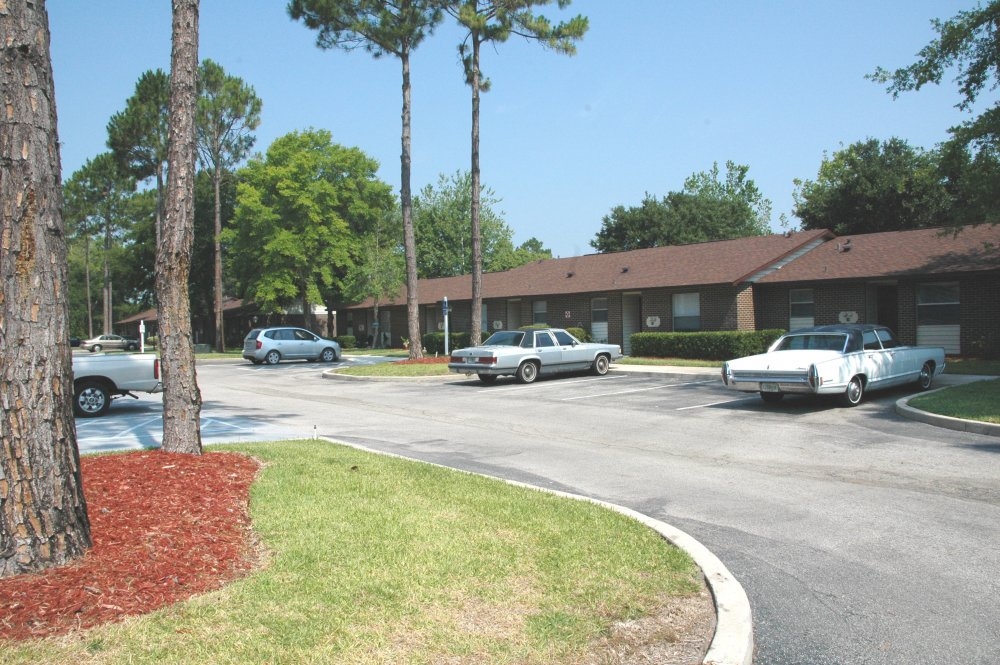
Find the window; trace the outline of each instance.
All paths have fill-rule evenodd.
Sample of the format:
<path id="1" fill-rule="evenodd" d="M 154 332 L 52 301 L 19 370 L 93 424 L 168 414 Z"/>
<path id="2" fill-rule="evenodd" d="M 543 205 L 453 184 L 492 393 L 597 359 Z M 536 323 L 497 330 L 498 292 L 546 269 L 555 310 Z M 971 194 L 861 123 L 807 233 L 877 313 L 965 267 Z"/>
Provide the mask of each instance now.
<path id="1" fill-rule="evenodd" d="M 547 302 L 543 300 L 541 301 L 534 301 L 532 304 L 532 320 L 533 324 L 547 324 Z"/>
<path id="2" fill-rule="evenodd" d="M 552 347 L 555 345 L 550 335 L 547 331 L 545 332 L 536 332 L 535 337 L 535 343 L 536 347 Z"/>
<path id="3" fill-rule="evenodd" d="M 560 330 L 556 330 L 554 334 L 559 345 L 566 346 L 573 346 L 576 340 L 568 332 Z"/>
<path id="4" fill-rule="evenodd" d="M 958 284 L 939 284 L 926 284 L 917 286 L 917 322 L 919 326 L 948 325 L 958 325 L 960 321 L 960 297 Z"/>
<path id="5" fill-rule="evenodd" d="M 591 333 L 592 339 L 596 342 L 608 342 L 608 300 L 605 296 L 598 298 L 593 298 L 591 304 Z"/>
<path id="6" fill-rule="evenodd" d="M 790 310 L 789 313 L 789 329 L 794 330 L 799 328 L 810 327 L 814 326 L 814 298 L 813 289 L 791 289 L 789 293 Z"/>
<path id="7" fill-rule="evenodd" d="M 673 294 L 673 331 L 697 331 L 701 329 L 700 324 L 700 293 Z"/>

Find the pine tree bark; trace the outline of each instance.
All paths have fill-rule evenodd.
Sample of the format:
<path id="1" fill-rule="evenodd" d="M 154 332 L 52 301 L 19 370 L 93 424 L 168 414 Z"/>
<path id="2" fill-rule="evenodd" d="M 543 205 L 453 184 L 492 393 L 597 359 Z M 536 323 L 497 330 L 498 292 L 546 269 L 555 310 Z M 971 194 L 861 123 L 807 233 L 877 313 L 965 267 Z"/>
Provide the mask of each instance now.
<path id="1" fill-rule="evenodd" d="M 415 233 L 412 212 L 411 173 L 411 85 L 409 52 L 405 51 L 400 57 L 402 69 L 402 85 L 403 105 L 402 109 L 401 202 L 404 233 L 404 250 L 406 270 L 407 294 L 407 323 L 408 337 L 411 341 L 408 355 L 411 360 L 423 358 L 419 316 L 418 279 L 416 260 Z M 384 332 L 379 329 L 378 334 Z"/>
<path id="2" fill-rule="evenodd" d="M 194 190 L 196 149 L 195 123 L 197 96 L 198 43 L 198 0 L 173 0 L 173 21 L 170 90 L 170 121 L 168 147 L 168 167 L 164 222 L 157 249 L 156 270 L 156 286 L 158 305 L 158 330 L 161 346 L 161 365 L 164 387 L 163 432 L 162 449 L 169 452 L 201 454 L 200 421 L 201 397 L 197 382 L 190 312 L 189 279 L 194 227 Z"/>
<path id="3" fill-rule="evenodd" d="M 3 115 L 0 124 L 0 278 L 4 284 L 0 299 L 0 532 L 0 578 L 66 563 L 82 555 L 91 545 L 72 410 L 72 375 L 68 328 L 66 245 L 61 210 L 61 189 L 54 89 L 49 48 L 50 37 L 44 1 L 10 0 L 0 3 L 0 95 Z"/>

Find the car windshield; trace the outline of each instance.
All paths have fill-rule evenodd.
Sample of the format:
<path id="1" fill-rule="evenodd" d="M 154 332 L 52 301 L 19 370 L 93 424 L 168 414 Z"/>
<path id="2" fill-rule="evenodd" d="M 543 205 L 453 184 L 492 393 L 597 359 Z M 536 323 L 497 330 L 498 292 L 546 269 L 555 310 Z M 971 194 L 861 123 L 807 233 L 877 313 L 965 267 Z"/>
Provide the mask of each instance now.
<path id="1" fill-rule="evenodd" d="M 519 346 L 525 333 L 518 331 L 500 331 L 493 334 L 486 340 L 485 345 L 496 346 Z"/>
<path id="2" fill-rule="evenodd" d="M 818 350 L 843 351 L 846 343 L 846 335 L 842 334 L 801 334 L 799 335 L 790 335 L 783 337 L 773 350 L 775 351 L 798 350 Z"/>

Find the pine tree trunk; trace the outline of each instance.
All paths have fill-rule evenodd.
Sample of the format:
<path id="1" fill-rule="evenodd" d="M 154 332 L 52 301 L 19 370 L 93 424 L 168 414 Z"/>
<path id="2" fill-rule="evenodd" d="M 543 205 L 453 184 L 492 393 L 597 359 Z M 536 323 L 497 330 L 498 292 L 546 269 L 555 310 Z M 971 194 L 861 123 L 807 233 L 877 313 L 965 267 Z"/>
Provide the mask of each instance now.
<path id="1" fill-rule="evenodd" d="M 408 355 L 410 359 L 422 359 L 422 346 L 420 339 L 418 287 L 418 277 L 416 261 L 415 233 L 412 214 L 411 177 L 411 92 L 409 55 L 405 50 L 401 57 L 403 83 L 402 87 L 403 103 L 402 112 L 401 199 L 404 235 L 404 249 L 406 268 L 407 296 L 407 321 L 408 337 L 411 341 Z"/>
<path id="2" fill-rule="evenodd" d="M 223 298 L 222 275 L 221 220 L 221 167 L 217 162 L 213 174 L 214 198 L 214 265 L 215 319 L 216 350 L 220 353 L 225 353 Z"/>
<path id="3" fill-rule="evenodd" d="M 54 90 L 49 49 L 48 19 L 43 0 L 9 0 L 0 3 L 0 88 L 5 115 L 0 125 L 0 278 L 4 283 L 0 302 L 0 536 L 0 578 L 62 564 L 82 556 L 91 544 L 72 409 L 72 375 L 68 328 L 67 281 L 67 254 L 61 210 L 61 190 Z"/>
<path id="4" fill-rule="evenodd" d="M 480 344 L 482 333 L 482 262 L 480 212 L 480 125 L 480 72 L 479 68 L 480 42 L 479 34 L 475 33 L 472 37 L 473 52 L 472 61 L 472 115 L 471 194 L 471 241 L 472 265 L 471 322 L 470 345 L 475 346 Z"/>
<path id="5" fill-rule="evenodd" d="M 173 35 L 172 42 L 167 187 L 164 222 L 157 249 L 156 281 L 161 359 L 164 389 L 163 430 L 162 449 L 169 452 L 201 454 L 200 421 L 201 398 L 196 377 L 188 287 L 193 240 L 194 211 L 196 82 L 198 63 L 198 0 L 173 0 Z"/>

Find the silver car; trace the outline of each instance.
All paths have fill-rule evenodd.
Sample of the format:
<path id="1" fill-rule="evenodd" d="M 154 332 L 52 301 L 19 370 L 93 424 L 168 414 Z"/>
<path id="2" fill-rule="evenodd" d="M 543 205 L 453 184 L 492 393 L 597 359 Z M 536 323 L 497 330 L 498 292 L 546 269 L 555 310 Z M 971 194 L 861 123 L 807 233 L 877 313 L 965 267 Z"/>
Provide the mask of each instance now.
<path id="1" fill-rule="evenodd" d="M 80 343 L 80 347 L 91 352 L 99 352 L 106 349 L 116 349 L 129 351 L 139 350 L 139 342 L 135 339 L 130 339 L 114 334 L 104 334 L 91 339 L 85 340 Z"/>
<path id="2" fill-rule="evenodd" d="M 533 383 L 538 376 L 589 370 L 598 377 L 608 373 L 610 364 L 623 356 L 619 345 L 581 342 L 563 329 L 536 329 L 527 330 L 496 331 L 480 346 L 461 349 L 452 352 L 448 366 L 450 371 L 470 375 L 475 373 L 484 384 L 492 384 L 500 375 L 513 375 L 519 383 Z"/>
<path id="3" fill-rule="evenodd" d="M 279 327 L 254 328 L 245 336 L 242 356 L 256 364 L 275 364 L 283 360 L 298 359 L 315 360 L 325 362 L 336 362 L 341 356 L 341 347 L 336 341 L 323 338 L 307 330 L 295 327 L 283 326 Z"/>

